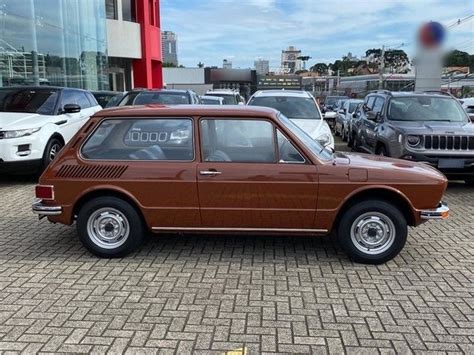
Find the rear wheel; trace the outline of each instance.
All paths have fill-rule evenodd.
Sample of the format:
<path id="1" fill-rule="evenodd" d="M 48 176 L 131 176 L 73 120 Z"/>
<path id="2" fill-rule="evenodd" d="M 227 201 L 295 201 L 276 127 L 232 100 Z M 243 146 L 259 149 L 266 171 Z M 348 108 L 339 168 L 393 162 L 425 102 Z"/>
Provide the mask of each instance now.
<path id="1" fill-rule="evenodd" d="M 397 256 L 404 246 L 406 242 L 408 232 L 406 219 L 397 207 L 382 200 L 367 200 L 350 207 L 343 215 L 338 226 L 338 238 L 342 248 L 346 251 L 350 258 L 358 262 L 370 264 L 380 264 L 390 260 Z"/>
<path id="2" fill-rule="evenodd" d="M 80 239 L 82 243 L 89 251 L 98 256 L 108 258 L 122 257 L 134 251 L 142 242 L 145 230 L 142 220 L 135 208 L 127 202 L 119 198 L 113 197 L 98 197 L 86 203 L 79 211 L 77 221 L 77 228 Z"/>
<path id="3" fill-rule="evenodd" d="M 51 138 L 46 146 L 43 156 L 43 158 L 41 170 L 42 171 L 55 159 L 57 155 L 63 147 L 64 145 L 62 141 L 57 138 Z"/>

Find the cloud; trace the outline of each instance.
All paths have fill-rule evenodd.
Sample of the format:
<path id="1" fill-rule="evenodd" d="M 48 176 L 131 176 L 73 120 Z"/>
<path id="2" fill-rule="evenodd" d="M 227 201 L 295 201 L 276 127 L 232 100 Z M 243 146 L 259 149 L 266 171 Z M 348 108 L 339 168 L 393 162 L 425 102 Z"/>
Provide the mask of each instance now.
<path id="1" fill-rule="evenodd" d="M 207 65 L 221 65 L 223 59 L 230 55 L 234 55 L 233 61 L 234 67 L 252 67 L 254 59 L 258 57 L 269 59 L 271 68 L 279 66 L 281 50 L 289 45 L 294 45 L 313 58 L 310 62 L 336 60 L 349 51 L 356 55 L 361 55 L 369 48 L 379 47 L 383 45 L 397 47 L 405 43 L 404 49 L 411 55 L 414 51 L 415 34 L 421 23 L 432 20 L 440 21 L 444 24 L 450 24 L 466 16 L 466 10 L 472 5 L 471 0 L 452 0 L 448 2 L 439 0 L 422 0 L 360 1 L 338 0 L 329 1 L 301 0 L 296 1 L 284 0 L 161 0 L 162 29 L 175 31 L 179 35 L 178 52 L 180 62 L 187 66 L 195 66 L 200 60 Z M 472 46 L 473 20 L 449 31 L 448 42 L 452 44 L 462 44 L 472 52 Z"/>

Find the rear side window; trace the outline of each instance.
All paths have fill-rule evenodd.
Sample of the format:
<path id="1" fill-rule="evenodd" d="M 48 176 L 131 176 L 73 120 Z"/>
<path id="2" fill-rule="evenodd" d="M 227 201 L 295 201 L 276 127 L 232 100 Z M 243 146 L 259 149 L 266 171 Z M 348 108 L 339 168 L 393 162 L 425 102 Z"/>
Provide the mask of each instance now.
<path id="1" fill-rule="evenodd" d="M 193 128 L 192 120 L 187 118 L 164 118 L 162 119 L 138 119 L 134 120 L 128 119 L 121 120 L 113 119 L 103 121 L 91 135 L 82 148 L 81 154 L 86 158 L 93 160 L 117 160 L 130 161 L 139 160 L 162 161 L 194 161 Z"/>

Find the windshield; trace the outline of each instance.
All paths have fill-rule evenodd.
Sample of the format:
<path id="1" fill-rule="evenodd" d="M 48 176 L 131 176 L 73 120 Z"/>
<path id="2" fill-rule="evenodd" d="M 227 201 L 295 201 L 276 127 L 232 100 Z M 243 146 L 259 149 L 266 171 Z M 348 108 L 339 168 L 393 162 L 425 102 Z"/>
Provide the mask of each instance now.
<path id="1" fill-rule="evenodd" d="M 317 156 L 323 160 L 330 160 L 332 157 L 332 152 L 326 149 L 318 142 L 314 140 L 304 131 L 298 126 L 289 119 L 283 114 L 279 114 L 278 117 L 280 121 L 298 137 L 306 147 L 307 147 Z"/>
<path id="2" fill-rule="evenodd" d="M 175 92 L 141 92 L 135 99 L 133 103 L 134 105 L 155 104 L 167 104 L 171 105 L 190 104 L 189 96 L 185 93 Z"/>
<path id="3" fill-rule="evenodd" d="M 339 100 L 344 99 L 348 99 L 347 97 L 343 96 L 334 96 L 330 97 L 327 97 L 325 101 L 325 105 L 328 106 L 332 106 L 336 104 Z"/>
<path id="4" fill-rule="evenodd" d="M 410 97 L 393 98 L 390 103 L 388 115 L 388 118 L 392 120 L 403 121 L 437 121 L 460 122 L 467 120 L 466 115 L 460 104 L 450 97 L 435 97 L 414 96 Z"/>
<path id="5" fill-rule="evenodd" d="M 207 93 L 206 96 L 211 96 L 222 97 L 223 99 L 223 104 L 228 105 L 237 105 L 238 103 L 236 99 L 235 95 L 231 94 L 217 93 Z"/>
<path id="6" fill-rule="evenodd" d="M 33 89 L 18 88 L 14 89 L 4 89 L 0 90 L 0 112 L 16 112 L 35 113 L 47 115 L 53 115 L 58 96 L 58 91 L 51 89 Z"/>
<path id="7" fill-rule="evenodd" d="M 263 96 L 261 97 L 254 97 L 249 103 L 249 105 L 256 106 L 261 106 L 273 108 L 279 111 L 287 117 L 294 119 L 321 119 L 320 115 L 314 100 L 310 98 L 282 96 Z"/>
<path id="8" fill-rule="evenodd" d="M 220 101 L 218 100 L 206 98 L 201 98 L 201 100 L 202 104 L 211 105 L 220 105 Z"/>

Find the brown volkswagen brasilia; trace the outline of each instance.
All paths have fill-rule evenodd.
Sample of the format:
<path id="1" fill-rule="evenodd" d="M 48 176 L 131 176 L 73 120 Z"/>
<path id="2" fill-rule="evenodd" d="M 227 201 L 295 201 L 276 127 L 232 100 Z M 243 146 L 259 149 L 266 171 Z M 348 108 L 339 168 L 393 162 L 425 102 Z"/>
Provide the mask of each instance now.
<path id="1" fill-rule="evenodd" d="M 76 221 L 79 238 L 87 249 L 100 257 L 122 257 L 136 249 L 147 232 L 188 232 L 292 234 L 324 235 L 334 231 L 341 245 L 352 259 L 365 263 L 382 263 L 395 257 L 402 250 L 407 238 L 407 226 L 416 226 L 427 220 L 447 218 L 449 210 L 441 200 L 447 184 L 445 177 L 434 168 L 418 163 L 361 154 L 332 153 L 321 146 L 281 113 L 268 108 L 233 106 L 140 106 L 99 111 L 71 140 L 43 174 L 37 187 L 33 211 L 52 222 L 70 225 Z"/>

